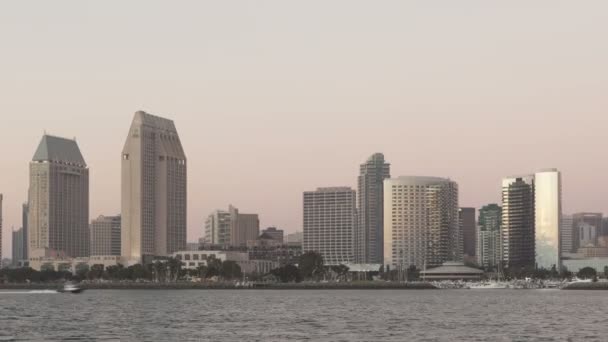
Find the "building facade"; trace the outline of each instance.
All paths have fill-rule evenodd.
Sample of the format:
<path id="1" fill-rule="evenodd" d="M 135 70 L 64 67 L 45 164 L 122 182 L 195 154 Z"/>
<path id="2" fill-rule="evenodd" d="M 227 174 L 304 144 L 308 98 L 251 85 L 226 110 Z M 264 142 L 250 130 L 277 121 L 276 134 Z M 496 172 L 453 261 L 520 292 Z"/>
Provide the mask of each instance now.
<path id="1" fill-rule="evenodd" d="M 204 243 L 208 244 L 217 245 L 230 245 L 230 231 L 231 227 L 230 212 L 220 210 L 216 210 L 208 216 L 205 222 L 204 237 Z"/>
<path id="2" fill-rule="evenodd" d="M 573 240 L 572 253 L 576 253 L 579 248 L 589 246 L 587 245 L 597 246 L 599 236 L 601 236 L 603 221 L 603 213 L 598 213 L 582 212 L 580 213 L 576 213 L 572 215 L 573 222 L 572 227 Z"/>
<path id="3" fill-rule="evenodd" d="M 562 249 L 562 256 L 566 253 L 575 253 L 574 247 L 573 232 L 573 219 L 572 215 L 562 215 L 562 220 L 560 236 Z"/>
<path id="4" fill-rule="evenodd" d="M 275 227 L 269 227 L 261 231 L 263 232 L 260 234 L 262 235 L 266 234 L 271 237 L 272 237 L 272 239 L 282 244 L 284 241 L 284 231 Z"/>
<path id="5" fill-rule="evenodd" d="M 3 218 L 2 214 L 3 208 L 3 194 L 0 193 L 0 268 L 2 267 L 1 263 L 3 254 L 2 253 L 2 238 Z"/>
<path id="6" fill-rule="evenodd" d="M 76 141 L 48 135 L 44 135 L 29 166 L 29 180 L 27 237 L 29 241 L 28 252 L 28 257 L 50 255 L 64 255 L 70 257 L 85 257 L 89 256 L 89 171 Z"/>
<path id="7" fill-rule="evenodd" d="M 534 174 L 535 180 L 535 241 L 536 267 L 550 269 L 554 266 L 559 272 L 561 269 L 561 249 L 559 235 L 562 215 L 561 186 L 561 175 L 559 171 L 555 169 L 545 169 Z"/>
<path id="8" fill-rule="evenodd" d="M 98 256 L 110 255 L 115 256 L 121 256 L 121 215 L 117 216 L 99 216 L 97 219 L 93 220 L 90 226 L 91 244 L 91 255 Z"/>
<path id="9" fill-rule="evenodd" d="M 230 240 L 230 244 L 233 246 L 246 246 L 248 240 L 256 240 L 259 235 L 259 218 L 257 214 L 245 214 L 239 213 L 238 209 L 230 205 L 229 210 L 231 223 Z"/>
<path id="10" fill-rule="evenodd" d="M 25 229 L 21 228 L 17 230 L 12 232 L 12 262 L 13 266 L 19 267 L 23 266 L 24 262 L 28 259 L 26 255 L 25 250 L 27 246 L 25 242 L 24 230 Z"/>
<path id="11" fill-rule="evenodd" d="M 383 215 L 383 183 L 384 179 L 390 178 L 390 164 L 386 162 L 382 153 L 376 153 L 368 158 L 366 162 L 360 165 L 360 173 L 358 177 L 358 217 L 357 228 L 354 236 L 355 262 L 363 264 L 383 264 L 383 236 L 384 232 Z"/>
<path id="12" fill-rule="evenodd" d="M 498 268 L 502 259 L 501 252 L 502 241 L 501 234 L 502 208 L 496 204 L 489 204 L 479 209 L 478 230 L 478 235 L 476 253 L 478 265 L 489 270 L 494 270 Z"/>
<path id="13" fill-rule="evenodd" d="M 527 176 L 503 178 L 502 185 L 502 250 L 503 266 L 506 268 L 520 268 L 524 267 L 533 268 L 535 265 L 535 213 L 534 190 L 534 176 L 529 175 Z"/>
<path id="14" fill-rule="evenodd" d="M 353 235 L 356 223 L 356 194 L 354 190 L 348 187 L 332 187 L 328 188 L 319 188 L 315 191 L 308 191 L 303 193 L 303 252 L 314 251 L 320 253 L 323 257 L 326 265 L 335 265 L 352 263 L 354 259 Z"/>
<path id="15" fill-rule="evenodd" d="M 121 215 L 122 219 L 122 253 L 125 258 L 138 263 L 145 256 L 165 256 L 186 248 L 187 188 L 187 160 L 180 139 L 173 121 L 146 113 L 138 110 L 134 116 L 122 153 Z"/>
<path id="16" fill-rule="evenodd" d="M 418 268 L 438 266 L 447 261 L 463 261 L 462 239 L 458 215 L 458 186 L 456 182 L 443 178 L 431 177 L 408 176 L 391 179 L 385 179 L 384 184 L 384 264 L 393 268 L 397 267 L 406 268 L 413 264 Z"/>
<path id="17" fill-rule="evenodd" d="M 476 210 L 476 208 L 464 207 L 459 209 L 459 220 L 460 228 L 462 235 L 463 252 L 465 260 L 475 260 L 476 255 L 477 239 Z"/>

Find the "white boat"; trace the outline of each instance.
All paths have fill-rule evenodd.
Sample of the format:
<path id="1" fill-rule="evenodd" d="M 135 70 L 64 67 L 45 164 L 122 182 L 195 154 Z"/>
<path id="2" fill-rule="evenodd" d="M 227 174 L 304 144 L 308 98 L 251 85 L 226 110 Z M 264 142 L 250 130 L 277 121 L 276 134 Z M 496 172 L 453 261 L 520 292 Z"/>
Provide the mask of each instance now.
<path id="1" fill-rule="evenodd" d="M 76 294 L 80 293 L 84 291 L 84 289 L 73 283 L 69 283 L 64 284 L 63 288 L 59 290 L 58 291 L 58 292 L 65 293 L 72 293 Z"/>
<path id="2" fill-rule="evenodd" d="M 470 283 L 469 286 L 470 289 L 505 289 L 509 288 L 509 284 L 504 282 L 489 281 L 487 282 Z"/>

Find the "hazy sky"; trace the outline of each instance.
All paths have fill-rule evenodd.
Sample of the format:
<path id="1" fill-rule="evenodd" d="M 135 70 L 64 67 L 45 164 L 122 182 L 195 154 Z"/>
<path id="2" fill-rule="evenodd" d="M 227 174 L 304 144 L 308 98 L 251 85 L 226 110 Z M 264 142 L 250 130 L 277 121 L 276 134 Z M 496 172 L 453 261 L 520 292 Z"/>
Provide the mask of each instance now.
<path id="1" fill-rule="evenodd" d="M 0 192 L 4 193 L 4 256 L 10 256 L 11 226 L 19 227 L 21 204 L 27 197 L 28 165 L 44 130 L 57 136 L 76 137 L 90 169 L 91 218 L 120 212 L 120 154 L 134 112 L 140 109 L 175 120 L 189 163 L 188 238 L 192 242 L 202 234 L 203 220 L 210 211 L 233 204 L 243 212 L 259 212 L 262 226 L 275 225 L 289 232 L 301 229 L 302 192 L 321 186 L 356 186 L 358 165 L 374 152 L 383 152 L 391 165 L 391 175 L 447 176 L 459 182 L 461 206 L 477 206 L 500 200 L 500 177 L 556 166 L 563 172 L 564 211 L 608 211 L 608 159 L 605 154 L 608 137 L 608 1 L 282 1 L 16 1 L 0 2 Z"/>

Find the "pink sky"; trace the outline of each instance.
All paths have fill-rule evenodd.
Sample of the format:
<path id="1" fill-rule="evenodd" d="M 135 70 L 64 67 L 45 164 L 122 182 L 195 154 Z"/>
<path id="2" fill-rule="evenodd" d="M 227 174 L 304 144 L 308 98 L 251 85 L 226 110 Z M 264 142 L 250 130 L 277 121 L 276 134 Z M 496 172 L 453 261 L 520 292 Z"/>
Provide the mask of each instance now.
<path id="1" fill-rule="evenodd" d="M 392 175 L 425 175 L 451 177 L 459 183 L 461 205 L 477 207 L 500 199 L 500 177 L 554 166 L 563 172 L 564 212 L 595 211 L 608 212 L 605 147 L 608 140 L 608 2 L 522 1 L 374 1 L 288 1 L 157 2 L 149 1 L 87 3 L 80 1 L 38 2 L 18 1 L 0 3 L 0 147 L 0 192 L 4 194 L 4 256 L 10 256 L 10 229 L 20 226 L 21 203 L 27 199 L 28 164 L 44 130 L 57 136 L 76 137 L 90 169 L 91 217 L 120 213 L 120 152 L 134 112 L 140 109 L 175 120 L 189 161 L 188 237 L 192 242 L 201 235 L 204 218 L 213 210 L 233 204 L 243 212 L 259 212 L 262 226 L 275 225 L 289 232 L 301 229 L 301 192 L 321 186 L 356 186 L 357 166 L 374 152 L 383 152 L 392 166 Z"/>

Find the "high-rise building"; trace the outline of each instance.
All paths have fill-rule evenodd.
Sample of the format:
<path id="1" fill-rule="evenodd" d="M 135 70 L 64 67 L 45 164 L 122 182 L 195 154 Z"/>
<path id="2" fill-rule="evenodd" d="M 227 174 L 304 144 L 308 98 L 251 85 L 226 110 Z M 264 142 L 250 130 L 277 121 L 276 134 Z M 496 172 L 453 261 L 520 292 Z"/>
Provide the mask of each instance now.
<path id="1" fill-rule="evenodd" d="M 501 252 L 502 242 L 500 228 L 501 230 L 502 210 L 498 204 L 489 204 L 479 209 L 477 250 L 476 253 L 477 261 L 479 265 L 487 269 L 497 269 L 501 260 Z"/>
<path id="2" fill-rule="evenodd" d="M 357 227 L 354 237 L 355 259 L 357 263 L 372 264 L 383 264 L 383 235 L 384 231 L 383 226 L 383 183 L 384 179 L 390 178 L 390 164 L 385 162 L 383 153 L 376 153 L 368 158 L 366 162 L 360 165 L 360 173 L 358 179 L 358 218 Z"/>
<path id="3" fill-rule="evenodd" d="M 574 247 L 573 232 L 573 219 L 572 215 L 562 215 L 562 219 L 560 236 L 562 249 L 562 253 L 575 253 Z"/>
<path id="4" fill-rule="evenodd" d="M 546 169 L 531 175 L 503 179 L 503 214 L 502 227 L 503 249 L 503 261 L 505 266 L 511 268 L 532 267 L 547 268 L 556 267 L 559 272 L 561 268 L 560 226 L 562 218 L 561 209 L 561 173 L 555 169 Z"/>
<path id="5" fill-rule="evenodd" d="M 84 257 L 89 256 L 89 170 L 78 146 L 76 141 L 44 134 L 29 166 L 30 172 L 29 182 L 27 232 L 29 243 L 28 254 L 29 258 L 58 255 L 63 255 L 71 257 Z"/>
<path id="6" fill-rule="evenodd" d="M 475 259 L 476 253 L 477 240 L 476 217 L 475 219 L 476 212 L 476 208 L 463 207 L 459 209 L 459 218 L 460 230 L 463 237 L 462 238 L 464 258 L 467 259 Z"/>
<path id="7" fill-rule="evenodd" d="M 186 248 L 187 236 L 186 222 L 187 214 L 187 160 L 175 126 L 174 121 L 146 113 L 138 110 L 134 116 L 122 153 L 122 208 L 121 212 L 122 222 L 122 255 L 131 261 L 140 262 L 144 256 L 166 256 Z"/>
<path id="8" fill-rule="evenodd" d="M 288 244 L 291 245 L 297 245 L 301 246 L 303 242 L 303 232 L 301 231 L 296 231 L 296 232 L 288 234 L 286 238 Z"/>
<path id="9" fill-rule="evenodd" d="M 266 235 L 272 237 L 272 239 L 280 243 L 283 243 L 284 239 L 284 231 L 275 227 L 269 227 L 263 230 L 262 230 L 261 234 L 268 234 Z"/>
<path id="10" fill-rule="evenodd" d="M 323 257 L 326 265 L 335 265 L 352 263 L 354 261 L 353 234 L 356 223 L 356 192 L 348 187 L 330 187 L 328 188 L 319 188 L 315 191 L 308 191 L 303 193 L 303 252 L 314 251 L 320 253 Z"/>
<path id="11" fill-rule="evenodd" d="M 3 219 L 2 215 L 3 205 L 3 194 L 0 194 L 0 268 L 2 267 L 1 263 L 2 257 L 2 235 L 3 229 L 2 231 L 3 225 Z"/>
<path id="12" fill-rule="evenodd" d="M 28 230 L 29 232 L 28 224 L 29 208 L 28 203 L 24 203 L 22 206 L 22 219 L 23 241 L 23 260 L 28 260 L 29 256 L 28 252 L 29 240 L 28 241 L 29 237 Z"/>
<path id="13" fill-rule="evenodd" d="M 205 221 L 204 237 L 203 241 L 208 244 L 217 245 L 230 245 L 230 233 L 231 227 L 230 212 L 220 210 L 216 210 L 209 215 Z"/>
<path id="14" fill-rule="evenodd" d="M 576 253 L 579 248 L 588 246 L 589 245 L 597 246 L 597 238 L 602 234 L 603 214 L 601 213 L 582 212 L 580 213 L 576 213 L 572 215 L 573 222 L 572 227 L 573 240 L 572 253 Z"/>
<path id="15" fill-rule="evenodd" d="M 24 261 L 26 260 L 26 256 L 24 247 L 26 247 L 24 240 L 24 230 L 25 229 L 21 228 L 12 232 L 12 262 L 13 266 L 22 266 Z"/>
<path id="16" fill-rule="evenodd" d="M 231 225 L 230 228 L 230 244 L 233 246 L 246 246 L 248 241 L 257 239 L 259 235 L 259 219 L 257 214 L 245 214 L 239 213 L 238 209 L 232 206 L 229 206 L 230 220 Z"/>
<path id="17" fill-rule="evenodd" d="M 535 266 L 535 217 L 534 212 L 535 208 L 534 195 L 534 175 L 528 175 L 526 176 L 503 178 L 502 185 L 502 250 L 503 266 L 506 268 L 518 268 L 527 267 L 531 268 Z"/>
<path id="18" fill-rule="evenodd" d="M 561 190 L 561 173 L 556 169 L 545 169 L 534 174 L 535 182 L 535 239 L 536 267 L 549 269 L 555 266 L 559 272 L 561 269 L 561 247 L 559 241 L 559 237 L 562 214 Z"/>
<path id="19" fill-rule="evenodd" d="M 458 186 L 456 182 L 444 178 L 432 177 L 408 176 L 384 180 L 384 263 L 392 268 L 414 265 L 419 268 L 437 266 L 447 261 L 462 261 L 463 257 L 458 211 Z"/>
<path id="20" fill-rule="evenodd" d="M 121 216 L 103 216 L 103 215 L 92 221 L 90 226 L 91 244 L 91 255 L 96 256 L 107 256 L 112 255 L 117 256 L 121 256 Z"/>

